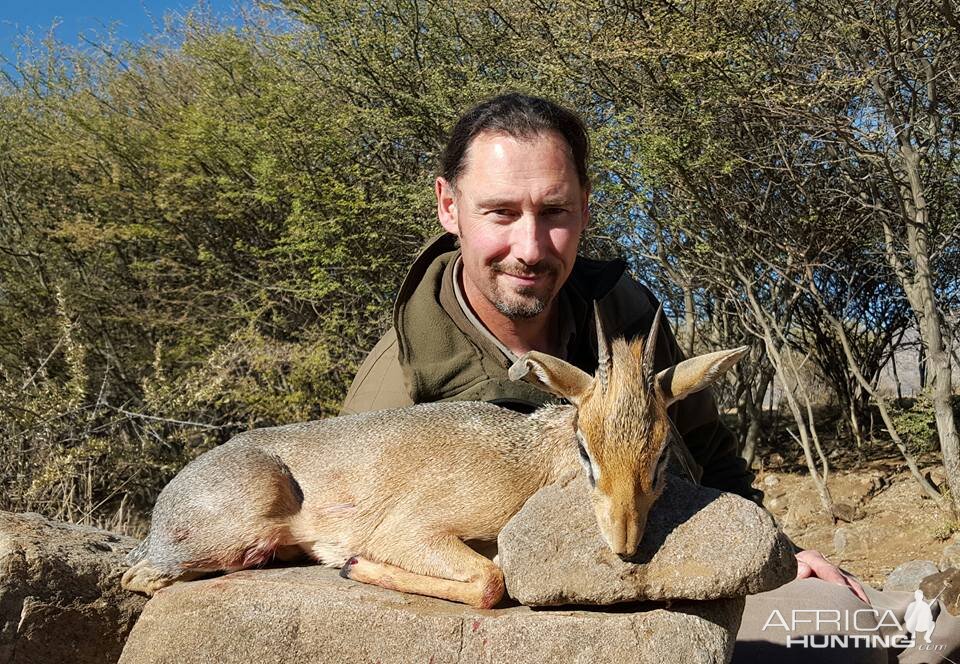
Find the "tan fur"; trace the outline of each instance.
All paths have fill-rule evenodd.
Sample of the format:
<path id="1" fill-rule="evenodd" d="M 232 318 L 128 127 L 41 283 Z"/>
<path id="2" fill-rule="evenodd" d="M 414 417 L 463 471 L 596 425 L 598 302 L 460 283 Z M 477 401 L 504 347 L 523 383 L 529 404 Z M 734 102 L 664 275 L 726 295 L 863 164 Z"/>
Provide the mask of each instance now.
<path id="1" fill-rule="evenodd" d="M 489 543 L 535 491 L 579 469 L 577 429 L 581 430 L 600 474 L 592 498 L 601 532 L 616 553 L 626 556 L 636 552 L 648 513 L 662 488 L 662 478 L 655 472 L 670 429 L 659 387 L 648 393 L 649 378 L 642 364 L 642 342 L 615 341 L 612 346 L 612 364 L 606 387 L 569 364 L 538 353 L 528 353 L 511 370 L 511 376 L 527 373 L 527 378 L 567 398 L 575 405 L 546 406 L 528 416 L 481 402 L 437 403 L 247 432 L 194 460 L 173 479 L 158 497 L 148 538 L 127 558 L 131 566 L 122 579 L 123 588 L 150 594 L 169 584 L 206 572 L 229 571 L 268 562 L 275 556 L 288 560 L 297 549 L 353 579 L 490 608 L 503 597 L 503 576 L 495 564 L 463 543 L 465 539 Z"/>

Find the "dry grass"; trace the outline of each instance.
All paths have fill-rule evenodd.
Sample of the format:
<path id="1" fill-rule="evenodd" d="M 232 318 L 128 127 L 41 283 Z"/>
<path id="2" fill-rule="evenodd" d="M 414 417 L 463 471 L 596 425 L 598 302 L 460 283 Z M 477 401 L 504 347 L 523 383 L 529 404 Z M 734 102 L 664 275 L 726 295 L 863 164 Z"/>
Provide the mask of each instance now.
<path id="1" fill-rule="evenodd" d="M 139 537 L 146 532 L 150 508 L 161 489 L 185 463 L 224 438 L 226 427 L 144 413 L 108 403 L 109 377 L 105 375 L 91 391 L 85 349 L 74 340 L 73 327 L 65 314 L 59 342 L 29 376 L 16 377 L 0 372 L 0 509 L 15 512 L 36 512 L 53 519 L 96 526 Z M 179 412 L 195 386 L 216 384 L 209 377 L 193 377 L 189 386 L 182 381 L 168 385 L 159 376 L 144 388 L 148 408 L 153 412 Z"/>

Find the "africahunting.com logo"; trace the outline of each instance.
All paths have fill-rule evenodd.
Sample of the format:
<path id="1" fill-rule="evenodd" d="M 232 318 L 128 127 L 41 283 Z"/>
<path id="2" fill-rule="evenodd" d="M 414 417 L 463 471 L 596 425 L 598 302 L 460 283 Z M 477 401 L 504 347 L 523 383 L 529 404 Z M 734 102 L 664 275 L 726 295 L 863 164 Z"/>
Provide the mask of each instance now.
<path id="1" fill-rule="evenodd" d="M 914 648 L 938 653 L 945 650 L 945 645 L 935 643 L 933 637 L 936 626 L 931 606 L 936 599 L 926 601 L 921 591 L 917 589 L 914 601 L 907 606 L 902 621 L 893 610 L 870 607 L 856 610 L 840 609 L 795 609 L 787 611 L 773 610 L 761 629 L 770 636 L 779 631 L 783 632 L 783 642 L 787 648 L 810 648 L 814 649 L 841 648 L 886 648 L 901 649 Z"/>

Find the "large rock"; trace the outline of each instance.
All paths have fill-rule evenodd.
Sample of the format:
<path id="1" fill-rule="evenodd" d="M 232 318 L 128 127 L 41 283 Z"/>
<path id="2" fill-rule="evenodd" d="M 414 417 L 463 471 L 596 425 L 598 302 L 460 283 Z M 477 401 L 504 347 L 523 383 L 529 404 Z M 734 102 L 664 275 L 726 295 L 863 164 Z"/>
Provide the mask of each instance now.
<path id="1" fill-rule="evenodd" d="M 960 543 L 955 542 L 945 547 L 941 556 L 938 566 L 940 570 L 945 570 L 952 567 L 956 568 L 960 568 Z"/>
<path id="2" fill-rule="evenodd" d="M 610 610 L 537 610 L 520 606 L 484 611 L 440 600 L 403 594 L 339 578 L 337 571 L 318 567 L 290 567 L 244 571 L 214 579 L 176 584 L 157 593 L 148 604 L 127 642 L 119 664 L 177 663 L 186 664 L 270 662 L 275 664 L 309 662 L 451 663 L 506 662 L 513 664 L 593 662 L 646 663 L 669 661 L 700 663 L 729 661 L 743 608 L 743 599 L 673 603 L 669 610 L 648 605 L 621 606 Z"/>
<path id="3" fill-rule="evenodd" d="M 883 591 L 903 591 L 912 592 L 918 589 L 922 580 L 931 575 L 936 574 L 940 571 L 936 564 L 932 561 L 926 560 L 912 560 L 904 563 L 895 568 L 887 577 L 883 585 Z"/>
<path id="4" fill-rule="evenodd" d="M 939 599 L 950 614 L 955 616 L 960 615 L 960 569 L 952 567 L 926 577 L 920 582 L 919 588 L 923 593 L 926 600 L 931 603 L 934 599 Z"/>
<path id="5" fill-rule="evenodd" d="M 71 662 L 75 664 L 114 663 L 119 656 L 126 638 L 145 604 L 145 599 L 120 590 L 119 580 L 124 569 L 123 556 L 136 544 L 136 540 L 98 529 L 55 522 L 36 514 L 15 514 L 0 511 L 0 664 Z"/>
<path id="6" fill-rule="evenodd" d="M 739 496 L 694 485 L 669 474 L 666 488 L 649 515 L 645 533 L 634 562 L 623 562 L 602 540 L 589 498 L 589 488 L 580 474 L 564 484 L 549 485 L 534 495 L 499 534 L 499 558 L 509 595 L 530 606 L 577 604 L 605 605 L 627 601 L 688 599 L 704 600 L 742 596 L 771 590 L 796 578 L 796 560 L 791 546 L 767 512 Z"/>

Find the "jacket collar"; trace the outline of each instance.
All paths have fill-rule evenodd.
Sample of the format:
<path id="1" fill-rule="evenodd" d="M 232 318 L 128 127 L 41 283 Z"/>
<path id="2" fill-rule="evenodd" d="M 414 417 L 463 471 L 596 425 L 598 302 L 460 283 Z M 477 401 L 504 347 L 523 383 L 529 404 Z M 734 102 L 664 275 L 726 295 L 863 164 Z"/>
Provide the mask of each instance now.
<path id="1" fill-rule="evenodd" d="M 415 259 L 402 284 L 394 306 L 394 325 L 397 332 L 399 356 L 410 394 L 415 402 L 442 400 L 462 393 L 482 380 L 505 380 L 509 361 L 496 345 L 464 315 L 453 288 L 453 269 L 460 252 L 456 236 L 446 233 L 431 240 Z M 570 277 L 563 287 L 576 325 L 575 337 L 590 342 L 577 344 L 578 351 L 569 360 L 591 374 L 596 367 L 596 343 L 593 333 L 593 302 L 604 297 L 622 276 L 626 266 L 623 260 L 599 261 L 578 256 Z"/>

